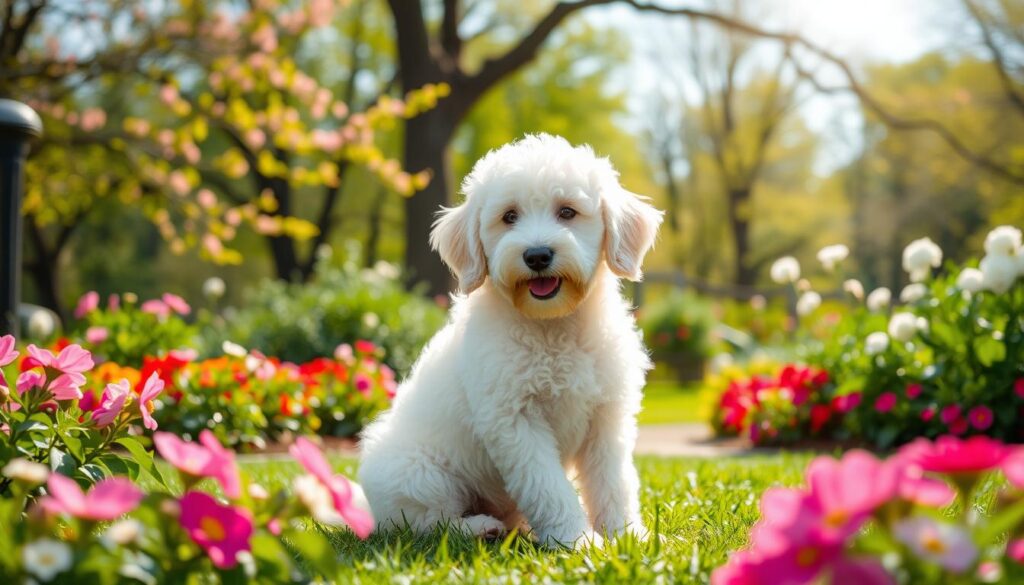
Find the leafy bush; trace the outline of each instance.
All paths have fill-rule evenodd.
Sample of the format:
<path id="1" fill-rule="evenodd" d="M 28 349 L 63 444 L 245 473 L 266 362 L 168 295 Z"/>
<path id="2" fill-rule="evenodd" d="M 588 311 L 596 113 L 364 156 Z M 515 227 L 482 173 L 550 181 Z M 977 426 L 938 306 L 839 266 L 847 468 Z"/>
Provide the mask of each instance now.
<path id="1" fill-rule="evenodd" d="M 733 554 L 727 564 L 713 572 L 711 584 L 767 583 L 820 584 L 857 583 L 879 585 L 902 583 L 963 583 L 984 582 L 1019 583 L 1024 577 L 1024 450 L 982 436 L 965 440 L 945 435 L 933 443 L 923 439 L 913 442 L 885 461 L 859 449 L 846 453 L 839 461 L 827 456 L 814 459 L 807 469 L 805 488 L 771 488 L 761 496 L 761 519 L 750 532 L 750 548 Z M 999 489 L 990 514 L 982 515 L 971 505 L 989 477 L 997 473 L 1009 481 L 1010 487 Z M 959 500 L 956 510 L 947 507 Z M 1002 477 L 993 483 L 1002 486 Z"/>
<path id="2" fill-rule="evenodd" d="M 70 334 L 73 338 L 86 346 L 100 361 L 110 361 L 125 366 L 140 367 L 146 356 L 164 355 L 167 351 L 193 346 L 198 330 L 181 319 L 191 312 L 191 307 L 180 297 L 167 293 L 160 299 L 152 299 L 138 304 L 136 296 L 130 293 L 121 296 L 111 295 L 105 308 L 101 308 L 99 295 L 95 292 L 89 292 L 82 296 L 75 311 L 76 323 Z"/>
<path id="3" fill-rule="evenodd" d="M 644 333 L 646 345 L 654 352 L 655 359 L 668 354 L 679 353 L 687 353 L 706 358 L 711 352 L 711 331 L 714 321 L 709 304 L 691 292 L 673 291 L 643 307 L 639 316 L 639 324 Z"/>
<path id="4" fill-rule="evenodd" d="M 330 355 L 339 344 L 355 339 L 366 339 L 383 348 L 389 365 L 401 374 L 408 372 L 422 347 L 445 322 L 445 311 L 433 302 L 404 289 L 397 271 L 390 264 L 380 263 L 372 270 L 362 270 L 350 261 L 338 268 L 321 259 L 313 281 L 307 284 L 288 284 L 277 281 L 267 281 L 250 293 L 246 307 L 230 318 L 226 331 L 208 330 L 206 334 L 208 345 L 218 347 L 226 339 L 287 361 L 299 363 Z"/>

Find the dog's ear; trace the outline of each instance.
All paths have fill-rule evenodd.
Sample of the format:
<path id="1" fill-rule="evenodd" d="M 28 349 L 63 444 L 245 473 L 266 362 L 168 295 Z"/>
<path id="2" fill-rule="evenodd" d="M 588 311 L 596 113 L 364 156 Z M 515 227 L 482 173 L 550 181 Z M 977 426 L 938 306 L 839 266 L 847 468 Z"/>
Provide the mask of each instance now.
<path id="1" fill-rule="evenodd" d="M 459 288 L 463 293 L 468 294 L 483 284 L 487 273 L 486 259 L 479 233 L 479 213 L 469 200 L 461 205 L 451 208 L 442 208 L 433 226 L 430 238 L 431 247 L 438 252 L 443 260 L 450 268 L 458 281 Z"/>
<path id="2" fill-rule="evenodd" d="M 602 194 L 602 210 L 605 226 L 605 249 L 607 262 L 614 274 L 637 282 L 642 279 L 641 265 L 644 257 L 654 244 L 664 213 L 656 209 L 648 203 L 649 199 L 632 193 L 616 185 L 613 189 L 607 190 Z"/>

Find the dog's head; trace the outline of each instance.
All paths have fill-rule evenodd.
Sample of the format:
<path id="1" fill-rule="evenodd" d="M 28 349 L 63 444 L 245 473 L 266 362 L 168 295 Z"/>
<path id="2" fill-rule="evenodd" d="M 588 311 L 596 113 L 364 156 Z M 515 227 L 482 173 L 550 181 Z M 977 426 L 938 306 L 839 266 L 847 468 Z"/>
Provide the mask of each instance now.
<path id="1" fill-rule="evenodd" d="M 492 151 L 478 161 L 461 186 L 466 201 L 457 207 L 442 209 L 431 234 L 431 243 L 458 278 L 460 290 L 468 294 L 488 280 L 525 315 L 532 318 L 553 318 L 570 314 L 587 295 L 604 261 L 614 274 L 634 281 L 641 279 L 641 261 L 654 242 L 663 214 L 619 185 L 617 173 L 606 158 L 597 158 L 588 146 L 574 147 L 562 138 L 543 134 L 527 137 Z"/>

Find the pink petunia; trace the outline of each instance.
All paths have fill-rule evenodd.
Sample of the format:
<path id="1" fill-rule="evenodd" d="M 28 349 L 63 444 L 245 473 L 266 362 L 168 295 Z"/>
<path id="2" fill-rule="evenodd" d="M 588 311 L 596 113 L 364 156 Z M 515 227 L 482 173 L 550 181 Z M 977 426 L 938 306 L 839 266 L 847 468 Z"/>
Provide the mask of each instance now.
<path id="1" fill-rule="evenodd" d="M 312 475 L 329 491 L 335 509 L 358 537 L 364 539 L 368 537 L 374 526 L 374 521 L 370 512 L 361 508 L 353 496 L 353 489 L 348 479 L 340 475 L 335 475 L 319 448 L 306 438 L 301 437 L 289 448 L 289 453 Z"/>
<path id="2" fill-rule="evenodd" d="M 1024 539 L 1017 539 L 1008 543 L 1007 548 L 1007 556 L 1018 564 L 1024 564 Z"/>
<path id="3" fill-rule="evenodd" d="M 207 475 L 213 455 L 209 450 L 199 444 L 184 441 L 172 433 L 158 432 L 153 435 L 154 445 L 158 453 L 168 462 L 181 471 L 193 477 L 202 477 Z"/>
<path id="4" fill-rule="evenodd" d="M 362 373 L 357 373 L 355 377 L 355 389 L 365 396 L 369 396 L 372 388 L 372 382 L 369 377 Z"/>
<path id="5" fill-rule="evenodd" d="M 94 326 L 87 329 L 85 333 L 85 339 L 89 344 L 96 345 L 101 343 L 107 340 L 109 336 L 109 331 L 107 328 L 100 326 Z"/>
<path id="6" fill-rule="evenodd" d="M 940 508 L 952 504 L 956 497 L 956 492 L 947 484 L 943 480 L 925 475 L 924 470 L 905 453 L 900 452 L 888 459 L 885 464 L 893 469 L 897 476 L 899 498 L 922 506 Z"/>
<path id="7" fill-rule="evenodd" d="M 89 291 L 80 298 L 74 312 L 74 317 L 77 319 L 81 319 L 98 308 L 100 295 L 95 291 Z"/>
<path id="8" fill-rule="evenodd" d="M 169 293 L 164 293 L 162 296 L 163 303 L 171 310 L 180 315 L 184 316 L 190 314 L 191 308 L 187 302 L 180 296 Z"/>
<path id="9" fill-rule="evenodd" d="M 161 319 L 169 317 L 171 310 L 169 306 L 161 300 L 154 299 L 143 302 L 140 307 L 140 311 L 154 315 Z"/>
<path id="10" fill-rule="evenodd" d="M 940 415 L 940 419 L 943 424 L 950 425 L 959 418 L 962 410 L 960 406 L 955 404 L 953 405 L 949 405 L 941 409 Z"/>
<path id="11" fill-rule="evenodd" d="M 159 395 L 164 388 L 165 383 L 160 377 L 158 372 L 153 372 L 146 381 L 139 398 L 139 406 L 145 428 L 152 431 L 158 429 L 158 424 L 152 416 L 153 405 L 152 401 Z"/>
<path id="12" fill-rule="evenodd" d="M 8 365 L 14 361 L 20 354 L 14 349 L 16 339 L 11 335 L 0 336 L 0 367 Z M 8 388 L 8 384 L 2 371 L 0 371 L 0 387 Z"/>
<path id="13" fill-rule="evenodd" d="M 34 388 L 42 388 L 46 383 L 46 375 L 40 372 L 33 370 L 29 370 L 20 374 L 16 381 L 16 387 L 19 394 L 22 394 Z"/>
<path id="14" fill-rule="evenodd" d="M 206 448 L 210 455 L 209 462 L 205 471 L 207 475 L 217 480 L 226 495 L 233 500 L 241 497 L 241 487 L 238 468 L 235 461 L 234 452 L 223 447 L 215 436 L 210 430 L 204 429 L 199 436 L 200 443 Z"/>
<path id="15" fill-rule="evenodd" d="M 809 502 L 817 508 L 823 520 L 823 529 L 835 532 L 842 539 L 857 531 L 863 523 L 875 510 L 896 495 L 898 484 L 898 470 L 886 464 L 870 453 L 860 450 L 851 450 L 838 460 L 827 456 L 816 457 L 805 472 L 809 489 Z"/>
<path id="16" fill-rule="evenodd" d="M 66 514 L 83 519 L 97 521 L 108 521 L 114 519 L 135 509 L 143 498 L 143 492 L 128 479 L 119 477 L 113 477 L 102 480 L 94 485 L 86 494 L 74 480 L 54 472 L 49 477 L 47 484 L 48 495 L 40 503 L 49 513 Z"/>
<path id="17" fill-rule="evenodd" d="M 914 399 L 921 395 L 923 390 L 921 384 L 909 384 L 905 390 L 907 398 Z"/>
<path id="18" fill-rule="evenodd" d="M 992 410 L 988 407 L 983 405 L 979 405 L 970 410 L 967 417 L 972 427 L 978 430 L 984 431 L 990 428 L 994 421 L 994 415 Z"/>
<path id="19" fill-rule="evenodd" d="M 233 568 L 238 562 L 238 553 L 251 551 L 251 539 L 253 532 L 253 523 L 249 511 L 243 508 L 221 505 L 211 496 L 202 492 L 189 491 L 180 500 L 181 511 L 180 520 L 181 525 L 196 544 L 203 548 L 215 566 L 222 569 Z"/>
<path id="20" fill-rule="evenodd" d="M 856 408 L 860 404 L 862 396 L 860 392 L 855 392 L 853 393 L 837 396 L 832 399 L 832 406 L 835 411 L 839 413 L 846 413 L 851 411 Z"/>
<path id="21" fill-rule="evenodd" d="M 1019 489 L 1024 490 L 1024 448 L 1017 448 L 1002 462 L 1002 470 L 1009 482 Z"/>
<path id="22" fill-rule="evenodd" d="M 98 407 L 93 412 L 93 421 L 97 427 L 103 427 L 107 426 L 113 422 L 123 410 L 125 403 L 131 392 L 131 387 L 130 382 L 126 379 L 122 379 L 120 382 L 108 384 L 105 388 Z"/>
<path id="23" fill-rule="evenodd" d="M 925 471 L 944 473 L 974 473 L 987 471 L 999 467 L 1012 453 L 1010 449 L 999 441 L 985 436 L 976 436 L 964 439 L 946 435 L 932 442 L 921 438 L 901 448 L 900 456 L 907 457 L 907 461 L 917 464 Z"/>
<path id="24" fill-rule="evenodd" d="M 875 401 L 874 407 L 877 412 L 884 413 L 888 413 L 896 406 L 898 399 L 897 395 L 892 392 L 884 392 Z"/>

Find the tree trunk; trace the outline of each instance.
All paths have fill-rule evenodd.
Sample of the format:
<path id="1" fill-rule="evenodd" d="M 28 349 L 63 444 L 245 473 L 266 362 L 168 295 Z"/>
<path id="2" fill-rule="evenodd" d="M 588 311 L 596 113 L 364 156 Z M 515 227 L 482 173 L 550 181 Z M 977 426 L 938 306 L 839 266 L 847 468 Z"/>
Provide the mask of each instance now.
<path id="1" fill-rule="evenodd" d="M 748 259 L 750 247 L 750 229 L 749 210 L 752 188 L 748 186 L 729 190 L 729 205 L 728 214 L 733 235 L 735 252 L 734 274 L 736 285 L 754 285 L 756 280 L 756 273 Z"/>
<path id="2" fill-rule="evenodd" d="M 404 148 L 405 167 L 408 172 L 415 173 L 429 168 L 433 173 L 428 187 L 405 200 L 405 264 L 410 285 L 425 283 L 430 296 L 448 293 L 453 287 L 453 280 L 449 271 L 440 258 L 429 246 L 429 235 L 434 218 L 441 206 L 449 204 L 449 181 L 451 173 L 448 146 L 456 125 L 445 114 L 445 109 L 439 107 L 407 121 Z"/>

